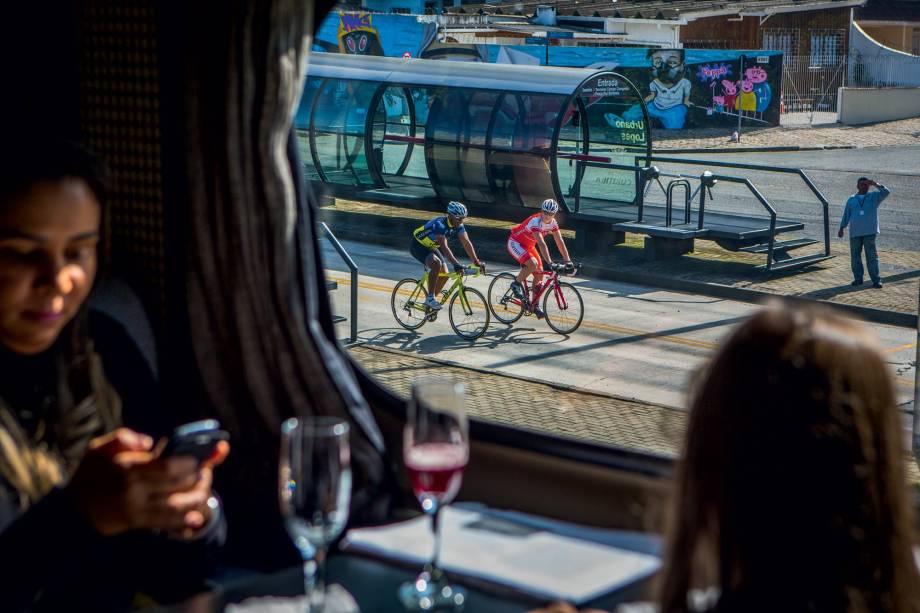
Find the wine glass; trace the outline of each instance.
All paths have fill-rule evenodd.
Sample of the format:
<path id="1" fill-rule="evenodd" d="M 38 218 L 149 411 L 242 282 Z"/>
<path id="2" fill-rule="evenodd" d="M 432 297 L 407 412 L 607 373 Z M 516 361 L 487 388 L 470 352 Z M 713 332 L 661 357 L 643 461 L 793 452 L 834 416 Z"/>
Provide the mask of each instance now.
<path id="1" fill-rule="evenodd" d="M 305 591 L 309 613 L 322 613 L 325 601 L 325 560 L 328 546 L 342 533 L 348 518 L 351 492 L 349 425 L 344 421 L 329 417 L 311 417 L 302 419 L 292 418 L 283 422 L 279 468 L 279 493 L 280 509 L 288 532 L 303 559 Z"/>
<path id="2" fill-rule="evenodd" d="M 458 492 L 469 456 L 468 423 L 464 405 L 464 385 L 447 378 L 424 378 L 413 383 L 407 422 L 404 431 L 404 459 L 414 492 L 424 512 L 431 517 L 434 537 L 434 548 L 431 560 L 413 582 L 407 582 L 400 587 L 399 596 L 403 605 L 410 611 L 452 610 L 462 607 L 466 597 L 464 590 L 449 584 L 445 575 L 438 565 L 440 550 L 439 513 L 442 507 L 451 502 Z"/>

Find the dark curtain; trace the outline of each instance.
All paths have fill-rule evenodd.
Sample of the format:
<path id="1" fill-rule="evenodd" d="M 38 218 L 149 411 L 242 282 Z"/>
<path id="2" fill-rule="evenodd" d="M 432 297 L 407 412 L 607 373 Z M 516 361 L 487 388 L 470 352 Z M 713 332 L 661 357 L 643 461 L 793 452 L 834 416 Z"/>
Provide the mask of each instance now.
<path id="1" fill-rule="evenodd" d="M 278 435 L 281 422 L 289 416 L 332 415 L 349 419 L 352 424 L 352 460 L 355 479 L 352 519 L 361 523 L 384 519 L 391 497 L 393 481 L 382 438 L 351 367 L 338 344 L 322 328 L 330 316 L 309 194 L 303 187 L 292 129 L 293 115 L 302 90 L 313 19 L 321 19 L 310 2 L 287 0 L 239 0 L 227 3 L 194 4 L 187 19 L 185 101 L 185 143 L 188 196 L 185 233 L 189 332 L 207 401 L 232 434 L 233 450 L 220 485 L 230 523 L 231 555 L 234 543 L 249 565 L 270 569 L 296 561 L 278 518 L 276 486 Z M 275 547 L 287 548 L 287 558 L 276 556 Z"/>

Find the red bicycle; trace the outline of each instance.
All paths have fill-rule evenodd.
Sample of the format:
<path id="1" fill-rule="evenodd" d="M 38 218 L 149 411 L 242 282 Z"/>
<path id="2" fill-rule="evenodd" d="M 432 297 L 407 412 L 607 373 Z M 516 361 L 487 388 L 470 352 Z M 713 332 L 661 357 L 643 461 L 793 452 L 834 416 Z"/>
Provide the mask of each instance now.
<path id="1" fill-rule="evenodd" d="M 584 312 L 584 304 L 580 294 L 574 285 L 559 280 L 560 272 L 566 271 L 564 264 L 550 264 L 551 272 L 544 273 L 544 280 L 532 302 L 526 299 L 522 300 L 516 297 L 510 287 L 516 276 L 508 272 L 497 275 L 490 284 L 488 291 L 489 306 L 496 319 L 503 323 L 511 325 L 524 315 L 533 315 L 533 305 L 540 304 L 541 299 L 546 321 L 552 330 L 561 334 L 569 334 L 575 331 L 582 323 Z M 523 285 L 525 297 L 531 295 L 529 284 L 525 278 Z M 582 266 L 579 262 L 575 267 L 573 274 Z"/>

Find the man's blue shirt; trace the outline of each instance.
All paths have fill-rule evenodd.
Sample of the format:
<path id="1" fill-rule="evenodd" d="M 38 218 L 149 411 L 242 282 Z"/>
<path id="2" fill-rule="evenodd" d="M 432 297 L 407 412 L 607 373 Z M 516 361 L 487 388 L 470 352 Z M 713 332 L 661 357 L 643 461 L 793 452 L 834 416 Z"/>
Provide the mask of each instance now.
<path id="1" fill-rule="evenodd" d="M 864 236 L 875 235 L 879 233 L 878 209 L 882 201 L 890 194 L 890 190 L 884 186 L 878 185 L 878 191 L 868 192 L 864 195 L 856 194 L 852 195 L 846 203 L 840 225 L 841 230 L 850 225 L 850 238 Z"/>

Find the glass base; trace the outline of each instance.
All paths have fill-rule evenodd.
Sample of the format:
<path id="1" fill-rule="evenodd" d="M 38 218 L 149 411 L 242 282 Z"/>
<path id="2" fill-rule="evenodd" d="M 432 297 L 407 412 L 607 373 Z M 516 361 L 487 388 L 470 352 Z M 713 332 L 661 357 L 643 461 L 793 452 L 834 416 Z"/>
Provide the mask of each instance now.
<path id="1" fill-rule="evenodd" d="M 445 575 L 439 571 L 432 572 L 425 570 L 418 576 L 414 582 L 407 582 L 401 585 L 398 592 L 399 599 L 407 611 L 457 611 L 462 610 L 466 601 L 466 592 L 461 588 L 449 584 Z"/>

